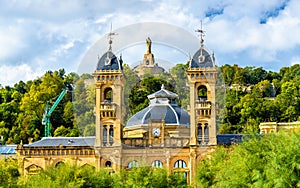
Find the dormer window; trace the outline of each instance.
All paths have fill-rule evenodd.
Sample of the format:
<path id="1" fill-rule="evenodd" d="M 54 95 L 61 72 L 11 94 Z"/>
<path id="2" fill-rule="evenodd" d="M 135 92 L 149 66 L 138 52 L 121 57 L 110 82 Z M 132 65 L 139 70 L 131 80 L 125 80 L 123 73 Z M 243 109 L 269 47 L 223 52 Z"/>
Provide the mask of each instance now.
<path id="1" fill-rule="evenodd" d="M 111 58 L 107 57 L 106 57 L 105 61 L 105 65 L 111 65 Z"/>
<path id="2" fill-rule="evenodd" d="M 198 62 L 200 63 L 204 63 L 205 59 L 205 56 L 204 55 L 200 55 L 198 58 Z"/>

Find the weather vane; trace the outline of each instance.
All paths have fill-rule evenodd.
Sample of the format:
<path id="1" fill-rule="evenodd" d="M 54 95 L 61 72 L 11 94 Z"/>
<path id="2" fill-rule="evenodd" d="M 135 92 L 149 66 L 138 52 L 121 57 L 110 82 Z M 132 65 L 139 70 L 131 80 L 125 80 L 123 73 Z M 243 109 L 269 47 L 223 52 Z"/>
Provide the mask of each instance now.
<path id="1" fill-rule="evenodd" d="M 201 47 L 203 47 L 204 39 L 203 39 L 205 35 L 205 32 L 202 28 L 202 19 L 201 21 L 201 25 L 200 29 L 195 30 L 195 32 L 199 32 L 200 34 L 200 39 Z"/>
<path id="2" fill-rule="evenodd" d="M 109 49 L 111 52 L 112 48 L 111 46 L 112 42 L 112 36 L 115 35 L 119 35 L 117 33 L 113 32 L 112 31 L 112 24 L 111 22 L 110 32 L 108 33 L 109 45 Z"/>

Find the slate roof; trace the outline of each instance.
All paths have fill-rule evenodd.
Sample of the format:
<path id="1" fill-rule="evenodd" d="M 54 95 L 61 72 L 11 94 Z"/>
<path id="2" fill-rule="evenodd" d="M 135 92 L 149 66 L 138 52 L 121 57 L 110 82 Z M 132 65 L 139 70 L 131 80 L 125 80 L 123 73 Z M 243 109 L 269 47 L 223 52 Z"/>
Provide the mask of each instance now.
<path id="1" fill-rule="evenodd" d="M 24 145 L 24 147 L 58 147 L 59 145 L 66 146 L 87 146 L 92 147 L 94 146 L 95 136 L 90 136 L 92 137 L 43 137 L 42 139 L 31 144 Z"/>
<path id="2" fill-rule="evenodd" d="M 0 148 L 0 155 L 9 155 L 17 153 L 15 151 L 15 150 L 17 146 L 18 145 L 1 145 Z"/>
<path id="3" fill-rule="evenodd" d="M 147 96 L 150 100 L 150 105 L 137 113 L 131 117 L 128 121 L 126 125 L 126 128 L 137 126 L 148 126 L 150 118 L 152 122 L 162 122 L 164 119 L 165 125 L 176 125 L 189 126 L 190 124 L 190 117 L 187 112 L 187 111 L 178 106 L 176 100 L 179 96 L 173 92 L 166 90 L 163 85 L 161 90 Z"/>
<path id="4" fill-rule="evenodd" d="M 114 52 L 108 51 L 107 52 L 103 54 L 101 58 L 99 60 L 97 65 L 96 70 L 121 70 L 122 68 L 122 61 L 121 59 L 121 63 L 117 58 L 113 53 Z M 108 64 L 106 63 L 106 59 L 108 58 L 110 59 L 110 63 Z"/>
<path id="5" fill-rule="evenodd" d="M 243 139 L 244 135 L 242 134 L 217 134 L 217 144 L 220 145 L 230 145 L 235 143 L 239 143 L 243 141 Z"/>
<path id="6" fill-rule="evenodd" d="M 190 63 L 190 68 L 199 68 L 210 67 L 214 67 L 215 65 L 214 61 L 215 61 L 213 57 L 210 54 L 205 48 L 201 47 L 193 56 L 193 57 Z M 199 57 L 201 56 L 202 53 L 203 58 L 204 56 L 203 62 L 199 61 Z"/>
<path id="7" fill-rule="evenodd" d="M 165 89 L 164 88 L 162 85 L 162 89 L 152 94 L 148 95 L 149 100 L 150 99 L 155 98 L 173 98 L 175 99 L 176 98 L 177 100 L 178 96 L 178 95 L 172 92 Z"/>

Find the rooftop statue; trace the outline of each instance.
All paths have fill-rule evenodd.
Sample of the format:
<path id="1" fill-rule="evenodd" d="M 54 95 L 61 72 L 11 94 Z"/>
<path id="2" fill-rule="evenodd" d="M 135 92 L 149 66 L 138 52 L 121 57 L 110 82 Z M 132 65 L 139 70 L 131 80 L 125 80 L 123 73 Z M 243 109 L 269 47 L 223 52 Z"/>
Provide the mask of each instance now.
<path id="1" fill-rule="evenodd" d="M 146 39 L 147 49 L 147 54 L 151 54 L 151 46 L 152 42 L 150 38 L 149 37 Z"/>

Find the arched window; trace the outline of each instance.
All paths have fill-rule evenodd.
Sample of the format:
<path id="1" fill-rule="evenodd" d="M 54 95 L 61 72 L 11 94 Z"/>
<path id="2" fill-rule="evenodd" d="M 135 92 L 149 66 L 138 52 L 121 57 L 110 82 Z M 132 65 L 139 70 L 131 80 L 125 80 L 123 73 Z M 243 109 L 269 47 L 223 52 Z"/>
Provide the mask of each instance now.
<path id="1" fill-rule="evenodd" d="M 197 132 L 198 142 L 201 143 L 202 141 L 202 124 L 200 123 L 201 124 L 197 124 Z"/>
<path id="2" fill-rule="evenodd" d="M 65 163 L 61 161 L 60 161 L 56 163 L 55 167 L 60 167 L 65 165 Z"/>
<path id="3" fill-rule="evenodd" d="M 113 93 L 111 88 L 106 88 L 104 91 L 104 102 L 108 102 L 109 103 L 113 101 L 113 97 L 112 99 Z"/>
<path id="4" fill-rule="evenodd" d="M 129 170 L 130 168 L 134 168 L 138 167 L 138 162 L 134 160 L 134 161 L 129 162 L 128 166 Z"/>
<path id="5" fill-rule="evenodd" d="M 112 164 L 111 161 L 106 161 L 105 163 L 105 167 L 111 167 Z"/>
<path id="6" fill-rule="evenodd" d="M 110 145 L 113 145 L 114 132 L 113 125 L 110 125 L 109 132 L 109 141 Z"/>
<path id="7" fill-rule="evenodd" d="M 156 160 L 152 162 L 151 166 L 155 168 L 162 168 L 163 165 L 161 161 L 160 160 Z"/>
<path id="8" fill-rule="evenodd" d="M 209 127 L 207 123 L 206 122 L 204 129 L 204 141 L 207 143 L 209 140 Z"/>
<path id="9" fill-rule="evenodd" d="M 199 85 L 197 92 L 198 90 L 198 98 L 200 101 L 204 101 L 207 100 L 207 90 L 206 86 L 202 85 L 200 87 Z"/>
<path id="10" fill-rule="evenodd" d="M 177 160 L 174 165 L 174 167 L 175 169 L 186 168 L 187 166 L 184 160 Z M 178 173 L 183 175 L 183 179 L 184 177 L 186 180 L 187 176 L 187 172 L 184 172 L 180 170 L 178 171 L 179 170 L 175 170 L 175 173 Z"/>
<path id="11" fill-rule="evenodd" d="M 186 168 L 187 166 L 184 160 L 177 160 L 174 165 L 174 168 Z"/>
<path id="12" fill-rule="evenodd" d="M 103 146 L 106 146 L 107 142 L 107 127 L 105 124 L 103 127 Z"/>

